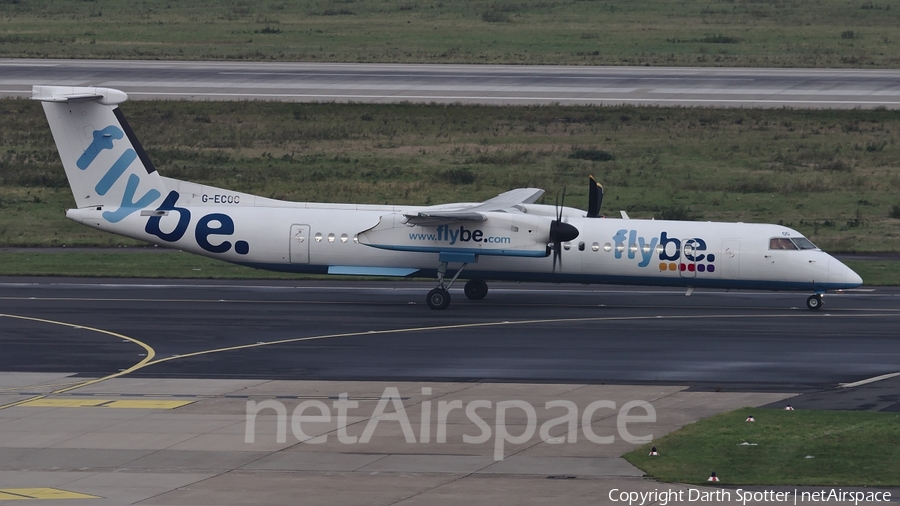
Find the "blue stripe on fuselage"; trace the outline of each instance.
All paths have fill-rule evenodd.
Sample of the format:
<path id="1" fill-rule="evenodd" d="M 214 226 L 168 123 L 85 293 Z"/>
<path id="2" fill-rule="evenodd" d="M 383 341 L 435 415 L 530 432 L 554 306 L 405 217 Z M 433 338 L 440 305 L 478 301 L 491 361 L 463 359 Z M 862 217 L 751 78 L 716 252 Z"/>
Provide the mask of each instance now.
<path id="1" fill-rule="evenodd" d="M 746 289 L 780 291 L 795 291 L 814 292 L 856 288 L 857 284 L 816 282 L 797 282 L 762 280 L 731 280 L 675 277 L 667 278 L 644 276 L 630 276 L 570 274 L 546 272 L 530 272 L 480 271 L 464 270 L 460 277 L 464 279 L 475 278 L 484 280 L 592 284 L 633 285 L 675 287 L 685 287 L 731 289 Z M 328 274 L 329 266 L 301 264 L 254 263 L 235 262 L 245 266 L 265 270 L 294 273 Z M 414 271 L 406 277 L 435 279 L 437 274 L 437 269 L 411 269 Z M 448 277 L 455 274 L 455 270 L 451 268 L 447 272 Z"/>

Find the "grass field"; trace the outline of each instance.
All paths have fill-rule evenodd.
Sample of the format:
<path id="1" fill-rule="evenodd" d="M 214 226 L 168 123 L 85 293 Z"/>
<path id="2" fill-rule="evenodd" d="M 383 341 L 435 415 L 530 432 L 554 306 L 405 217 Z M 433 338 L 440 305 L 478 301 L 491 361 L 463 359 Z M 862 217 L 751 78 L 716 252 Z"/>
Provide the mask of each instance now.
<path id="1" fill-rule="evenodd" d="M 844 263 L 863 278 L 864 285 L 869 286 L 900 286 L 900 261 L 882 260 L 849 260 Z"/>
<path id="2" fill-rule="evenodd" d="M 828 67 L 896 68 L 900 58 L 900 6 L 884 0 L 685 0 L 681 1 L 571 0 L 466 1 L 376 0 L 237 1 L 173 2 L 166 0 L 114 1 L 0 0 L 0 57 L 152 59 L 206 59 L 359 62 L 550 64 L 614 65 Z"/>
<path id="3" fill-rule="evenodd" d="M 511 188 L 530 186 L 547 189 L 550 204 L 558 190 L 567 187 L 567 205 L 585 208 L 587 175 L 592 174 L 606 186 L 605 213 L 615 215 L 623 208 L 634 218 L 684 218 L 702 220 L 782 223 L 806 234 L 823 249 L 833 252 L 900 252 L 900 111 L 818 111 L 562 106 L 500 107 L 403 104 L 294 104 L 251 102 L 139 102 L 127 102 L 122 108 L 161 174 L 280 199 L 307 201 L 430 204 L 487 199 Z M 40 104 L 24 100 L 2 100 L 0 112 L 0 246 L 117 246 L 137 243 L 75 224 L 64 219 L 64 211 L 74 203 Z"/>
<path id="4" fill-rule="evenodd" d="M 900 460 L 900 413 L 887 413 L 832 411 L 789 411 L 748 408 L 718 415 L 687 426 L 653 441 L 661 456 L 649 457 L 650 444 L 624 455 L 628 461 L 661 481 L 704 485 L 712 470 L 716 472 L 723 485 L 752 485 L 899 486 L 900 480 L 896 465 Z M 750 413 L 754 415 L 756 423 L 744 422 Z"/>

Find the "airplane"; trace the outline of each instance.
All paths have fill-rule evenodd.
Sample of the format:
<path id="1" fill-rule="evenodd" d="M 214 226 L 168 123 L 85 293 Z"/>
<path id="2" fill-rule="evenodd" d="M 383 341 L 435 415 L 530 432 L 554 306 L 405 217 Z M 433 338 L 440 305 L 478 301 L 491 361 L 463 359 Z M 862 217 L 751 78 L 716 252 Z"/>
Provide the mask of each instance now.
<path id="1" fill-rule="evenodd" d="M 34 85 L 32 99 L 41 101 L 77 206 L 67 211 L 66 218 L 96 229 L 237 264 L 261 269 L 297 273 L 437 278 L 437 286 L 425 296 L 431 309 L 444 310 L 451 304 L 449 289 L 459 278 L 467 279 L 463 293 L 471 300 L 481 300 L 488 294 L 487 280 L 532 281 L 562 283 L 649 285 L 687 288 L 687 296 L 696 288 L 780 290 L 813 292 L 805 301 L 809 310 L 821 309 L 825 292 L 860 287 L 862 277 L 794 230 L 780 225 L 633 219 L 601 217 L 602 188 L 591 176 L 588 210 L 536 203 L 545 191 L 535 188 L 517 188 L 485 201 L 428 206 L 343 204 L 282 201 L 165 177 L 158 173 L 118 106 L 127 100 L 125 92 L 107 88 Z"/>

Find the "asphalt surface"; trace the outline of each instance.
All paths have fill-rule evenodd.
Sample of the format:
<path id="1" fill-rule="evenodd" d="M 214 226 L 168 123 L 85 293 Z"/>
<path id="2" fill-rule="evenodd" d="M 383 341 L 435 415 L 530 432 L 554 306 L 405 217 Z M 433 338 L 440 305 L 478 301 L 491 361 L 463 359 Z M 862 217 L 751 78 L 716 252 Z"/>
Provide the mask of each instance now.
<path id="1" fill-rule="evenodd" d="M 663 384 L 689 385 L 701 390 L 815 392 L 839 389 L 837 385 L 900 371 L 900 288 L 886 288 L 827 295 L 821 312 L 806 310 L 804 293 L 695 291 L 689 298 L 677 290 L 497 283 L 484 301 L 467 301 L 458 285 L 453 288 L 453 304 L 446 311 L 430 311 L 423 301 L 430 284 L 417 282 L 183 281 L 0 278 L 0 313 L 33 319 L 0 317 L 0 371 L 35 372 L 71 372 L 93 377 L 126 369 L 143 359 L 147 352 L 121 335 L 144 342 L 164 361 L 131 373 L 137 376 L 193 378 L 264 378 L 268 379 L 466 381 Z M 858 399 L 848 408 L 886 409 L 892 402 Z M 246 345 L 251 347 L 185 356 L 194 353 Z"/>
<path id="2" fill-rule="evenodd" d="M 731 107 L 851 108 L 900 107 L 900 70 L 719 68 L 611 67 L 479 65 L 324 64 L 320 63 L 212 62 L 0 59 L 0 96 L 29 97 L 33 84 L 112 87 L 127 92 L 132 99 L 244 100 L 249 99 L 292 101 L 418 102 L 498 104 L 621 104 Z"/>

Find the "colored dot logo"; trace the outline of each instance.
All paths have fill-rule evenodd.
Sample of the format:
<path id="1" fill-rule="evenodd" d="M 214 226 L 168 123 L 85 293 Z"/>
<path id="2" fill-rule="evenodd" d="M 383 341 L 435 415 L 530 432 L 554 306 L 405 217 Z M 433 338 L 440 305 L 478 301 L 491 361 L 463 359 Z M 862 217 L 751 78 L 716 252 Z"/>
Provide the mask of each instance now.
<path id="1" fill-rule="evenodd" d="M 715 272 L 715 265 L 711 264 L 695 263 L 688 263 L 660 262 L 659 267 L 660 272 L 665 271 L 699 272 Z"/>

